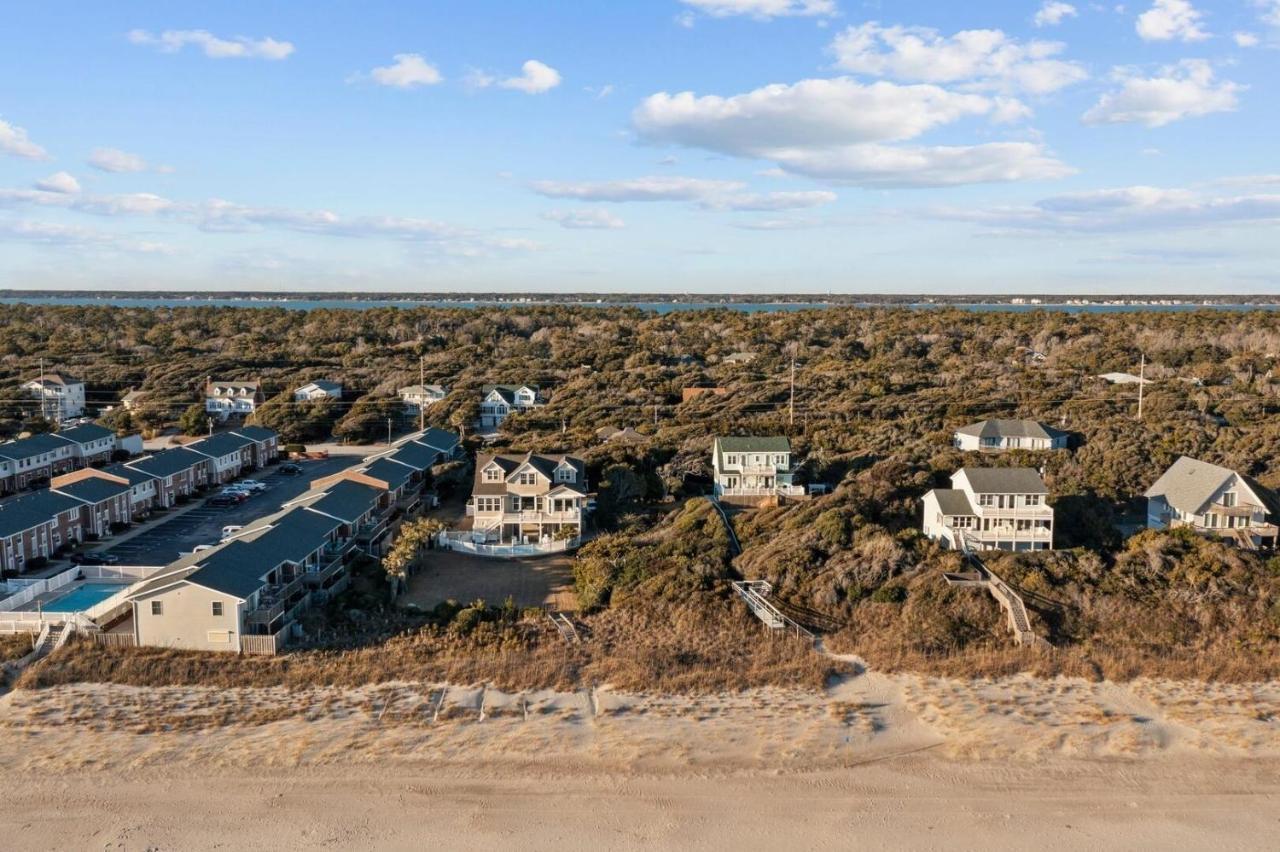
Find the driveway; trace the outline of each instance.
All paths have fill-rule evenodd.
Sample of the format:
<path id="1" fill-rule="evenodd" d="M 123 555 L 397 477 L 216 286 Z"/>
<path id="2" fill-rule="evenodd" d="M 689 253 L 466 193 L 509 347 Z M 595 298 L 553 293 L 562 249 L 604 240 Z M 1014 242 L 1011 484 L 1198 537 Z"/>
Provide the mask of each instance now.
<path id="1" fill-rule="evenodd" d="M 237 507 L 223 508 L 200 505 L 114 546 L 106 546 L 101 549 L 119 557 L 123 565 L 166 565 L 201 544 L 215 544 L 220 540 L 222 527 L 230 525 L 242 525 L 279 510 L 282 505 L 308 490 L 312 481 L 353 466 L 359 459 L 347 457 L 302 462 L 303 474 L 296 476 L 282 476 L 276 467 L 268 468 L 246 477 L 259 479 L 267 485 L 267 490 L 252 497 Z"/>

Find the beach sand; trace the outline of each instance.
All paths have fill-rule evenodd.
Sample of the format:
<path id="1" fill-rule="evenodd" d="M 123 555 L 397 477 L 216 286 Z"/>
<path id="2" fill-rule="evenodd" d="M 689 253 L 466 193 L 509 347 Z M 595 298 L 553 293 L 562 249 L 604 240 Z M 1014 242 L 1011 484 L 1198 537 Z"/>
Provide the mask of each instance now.
<path id="1" fill-rule="evenodd" d="M 1148 681 L 1122 685 L 1067 679 L 948 680 L 862 671 L 822 693 L 776 690 L 697 697 L 619 694 L 605 686 L 576 693 L 504 693 L 484 687 L 399 683 L 360 688 L 266 689 L 138 688 L 95 684 L 11 693 L 0 700 L 0 735 L 9 766 L 0 828 L 6 849 L 254 849 L 335 848 L 712 849 L 982 848 L 987 849 L 1161 848 L 1280 849 L 1280 683 L 1225 685 Z"/>

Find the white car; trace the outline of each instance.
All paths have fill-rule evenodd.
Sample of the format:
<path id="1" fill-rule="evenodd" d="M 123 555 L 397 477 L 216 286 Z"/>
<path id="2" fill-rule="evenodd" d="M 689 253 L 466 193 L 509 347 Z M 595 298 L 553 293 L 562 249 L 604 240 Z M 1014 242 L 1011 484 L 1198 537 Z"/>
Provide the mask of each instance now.
<path id="1" fill-rule="evenodd" d="M 256 493 L 267 490 L 267 485 L 259 480 L 246 479 L 235 483 L 235 487 Z"/>

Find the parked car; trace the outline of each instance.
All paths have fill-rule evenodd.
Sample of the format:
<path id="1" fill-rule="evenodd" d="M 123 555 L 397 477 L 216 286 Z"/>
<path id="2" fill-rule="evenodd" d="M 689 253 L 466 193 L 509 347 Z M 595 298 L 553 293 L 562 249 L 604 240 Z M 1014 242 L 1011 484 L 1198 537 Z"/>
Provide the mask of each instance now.
<path id="1" fill-rule="evenodd" d="M 293 463 L 285 463 L 279 467 L 279 474 L 287 476 L 293 476 L 300 475 L 303 471 L 300 465 Z"/>
<path id="2" fill-rule="evenodd" d="M 245 479 L 235 483 L 235 487 L 247 490 L 254 493 L 265 491 L 267 489 L 267 485 L 261 481 L 249 479 Z"/>
<path id="3" fill-rule="evenodd" d="M 71 564 L 82 565 L 113 565 L 117 564 L 121 561 L 117 555 L 103 552 L 82 552 L 73 554 L 70 558 Z"/>
<path id="4" fill-rule="evenodd" d="M 212 496 L 206 500 L 206 505 L 214 507 L 231 507 L 239 505 L 243 500 L 246 495 L 240 495 L 229 493 L 221 492 Z"/>

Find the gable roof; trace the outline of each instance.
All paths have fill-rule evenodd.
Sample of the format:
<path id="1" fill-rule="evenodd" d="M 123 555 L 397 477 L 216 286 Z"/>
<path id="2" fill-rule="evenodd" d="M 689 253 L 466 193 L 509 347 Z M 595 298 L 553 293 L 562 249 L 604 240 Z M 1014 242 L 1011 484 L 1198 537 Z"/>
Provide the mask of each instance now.
<path id="1" fill-rule="evenodd" d="M 243 425 L 231 430 L 230 434 L 240 436 L 256 443 L 271 440 L 269 439 L 278 438 L 278 433 L 274 430 L 264 427 L 256 425 Z"/>
<path id="2" fill-rule="evenodd" d="M 127 479 L 132 487 L 150 481 L 154 480 L 158 477 L 150 473 L 130 467 L 122 463 L 118 463 L 104 467 L 102 472 L 115 476 Z"/>
<path id="3" fill-rule="evenodd" d="M 31 436 L 0 444 L 0 457 L 7 458 L 15 461 L 27 459 L 46 453 L 69 450 L 71 443 L 51 433 L 38 433 Z"/>
<path id="4" fill-rule="evenodd" d="M 162 478 L 194 468 L 198 465 L 207 463 L 207 457 L 184 447 L 180 447 L 162 451 L 150 456 L 127 462 L 126 466 L 150 474 L 155 477 Z"/>
<path id="5" fill-rule="evenodd" d="M 81 380 L 69 374 L 59 371 L 53 371 L 40 375 L 33 379 L 26 382 L 25 385 L 38 384 L 43 384 L 60 385 L 65 386 L 75 384 L 84 384 Z"/>
<path id="6" fill-rule="evenodd" d="M 97 504 L 117 497 L 130 491 L 131 486 L 100 477 L 92 476 L 58 486 L 54 489 L 57 493 L 66 495 L 88 504 Z"/>
<path id="7" fill-rule="evenodd" d="M 421 472 L 430 468 L 435 462 L 438 451 L 425 445 L 414 442 L 409 442 L 384 457 L 398 463 L 405 465 Z"/>
<path id="8" fill-rule="evenodd" d="M 322 379 L 317 379 L 309 382 L 297 388 L 295 393 L 314 388 L 330 393 L 334 393 L 341 392 L 342 388 L 341 383 L 330 380 Z"/>
<path id="9" fill-rule="evenodd" d="M 1009 494 L 1048 494 L 1048 490 L 1037 470 L 1029 468 L 975 468 L 963 467 L 952 478 L 963 473 L 976 493 Z"/>
<path id="10" fill-rule="evenodd" d="M 457 434 L 434 427 L 428 427 L 419 435 L 412 437 L 412 441 L 430 448 L 450 454 L 458 445 L 461 439 Z"/>
<path id="11" fill-rule="evenodd" d="M 1195 514 L 1237 473 L 1233 470 L 1182 455 L 1169 467 L 1145 493 L 1145 497 L 1162 497 L 1170 506 L 1183 512 Z M 1246 477 L 1240 477 L 1270 511 L 1267 489 Z"/>
<path id="12" fill-rule="evenodd" d="M 394 490 L 408 483 L 414 472 L 414 469 L 390 458 L 380 458 L 364 466 L 360 470 L 370 477 L 387 482 L 390 488 Z"/>
<path id="13" fill-rule="evenodd" d="M 207 385 L 208 390 L 218 389 L 234 391 L 238 393 L 255 392 L 259 389 L 259 382 L 255 380 L 235 381 L 210 380 Z"/>
<path id="14" fill-rule="evenodd" d="M 83 444 L 102 439 L 115 437 L 114 431 L 94 423 L 87 423 L 54 433 L 58 437 L 79 444 Z"/>
<path id="15" fill-rule="evenodd" d="M 492 393 L 497 392 L 508 404 L 513 404 L 515 394 L 522 389 L 528 389 L 534 394 L 535 402 L 539 401 L 541 396 L 540 389 L 537 385 L 529 384 L 522 385 L 518 384 L 513 385 L 509 384 L 496 384 L 494 385 L 485 385 L 482 389 L 482 395 L 486 397 Z"/>
<path id="16" fill-rule="evenodd" d="M 186 576 L 186 581 L 237 597 L 242 600 L 246 599 L 265 585 L 264 577 L 280 564 L 279 560 L 267 566 L 260 554 L 256 559 L 251 553 L 251 546 L 244 542 L 234 541 L 226 546 L 199 554 L 205 557 L 191 573 Z"/>
<path id="17" fill-rule="evenodd" d="M 331 533 L 339 528 L 341 521 L 307 508 L 295 508 L 275 518 L 271 524 L 251 531 L 248 535 L 235 539 L 248 543 L 252 549 L 249 554 L 260 564 L 278 565 L 283 562 L 299 564 L 315 551 L 323 547 Z"/>
<path id="18" fill-rule="evenodd" d="M 959 489 L 933 489 L 930 493 L 936 497 L 941 513 L 947 516 L 971 516 L 976 514 L 965 492 Z"/>
<path id="19" fill-rule="evenodd" d="M 231 455 L 254 443 L 252 439 L 243 436 L 232 432 L 221 432 L 186 445 L 186 449 L 214 458 L 218 458 Z"/>
<path id="20" fill-rule="evenodd" d="M 957 429 L 956 434 L 985 438 L 1034 438 L 1051 440 L 1062 436 L 1066 433 L 1032 420 L 987 419 Z"/>
<path id="21" fill-rule="evenodd" d="M 789 439 L 784 436 L 726 436 L 715 438 L 713 444 L 713 452 L 717 452 L 721 455 L 720 462 L 724 463 L 723 455 L 727 453 L 791 453 Z"/>
<path id="22" fill-rule="evenodd" d="M 564 454 L 529 454 L 481 454 L 477 456 L 472 493 L 484 495 L 500 495 L 506 493 L 507 482 L 512 474 L 527 464 L 550 481 L 550 488 L 566 487 L 580 494 L 586 494 L 586 476 L 585 463 L 580 457 Z M 555 482 L 555 470 L 563 464 L 568 464 L 575 472 L 575 481 L 571 483 Z M 482 473 L 491 463 L 499 466 L 503 472 L 503 480 L 498 482 L 485 482 Z"/>
<path id="23" fill-rule="evenodd" d="M 82 504 L 77 499 L 45 489 L 0 503 L 0 537 L 6 538 L 42 525 L 52 520 L 56 515 L 72 510 L 78 510 Z"/>
<path id="24" fill-rule="evenodd" d="M 337 518 L 345 523 L 352 524 L 375 507 L 383 491 L 372 486 L 350 480 L 340 480 L 325 488 L 323 494 L 313 501 L 307 502 L 307 508 Z"/>

